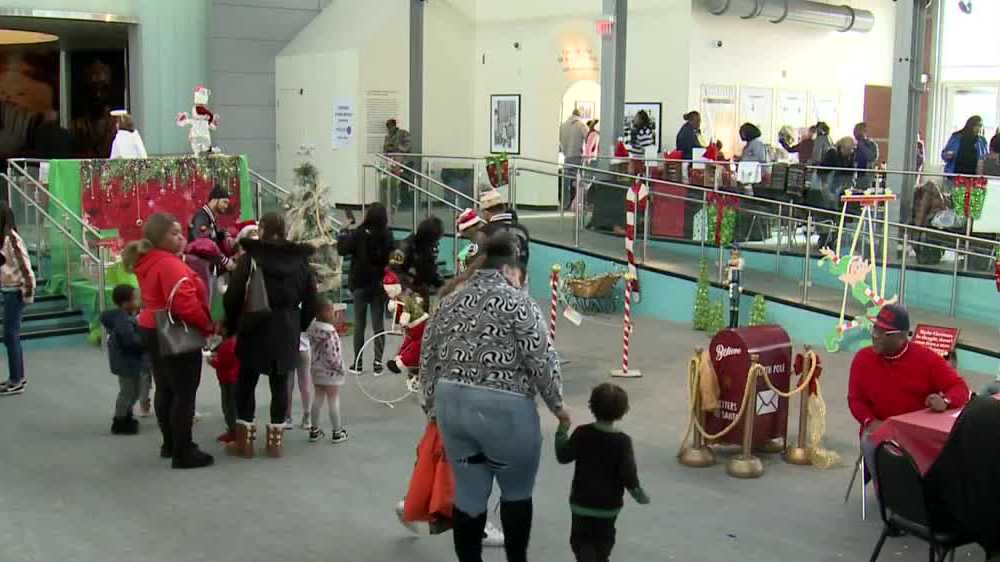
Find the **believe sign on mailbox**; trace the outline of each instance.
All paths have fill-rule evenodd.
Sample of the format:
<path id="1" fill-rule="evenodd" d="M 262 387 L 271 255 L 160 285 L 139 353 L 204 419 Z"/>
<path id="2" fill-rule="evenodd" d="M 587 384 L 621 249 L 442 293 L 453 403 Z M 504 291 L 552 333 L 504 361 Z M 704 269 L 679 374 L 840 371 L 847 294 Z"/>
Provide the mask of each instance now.
<path id="1" fill-rule="evenodd" d="M 778 326 L 757 326 L 745 328 L 722 330 L 712 340 L 709 350 L 713 367 L 717 375 L 720 389 L 720 408 L 706 417 L 706 430 L 710 433 L 717 433 L 730 424 L 739 414 L 752 357 L 755 353 L 774 386 L 784 392 L 788 392 L 790 387 L 792 345 L 786 332 Z M 753 439 L 755 445 L 777 438 L 785 438 L 788 418 L 788 401 L 770 389 L 762 377 L 758 381 L 756 402 L 749 405 L 755 409 L 756 416 Z M 741 444 L 744 424 L 741 420 L 736 428 L 721 438 L 720 442 L 730 444 Z"/>

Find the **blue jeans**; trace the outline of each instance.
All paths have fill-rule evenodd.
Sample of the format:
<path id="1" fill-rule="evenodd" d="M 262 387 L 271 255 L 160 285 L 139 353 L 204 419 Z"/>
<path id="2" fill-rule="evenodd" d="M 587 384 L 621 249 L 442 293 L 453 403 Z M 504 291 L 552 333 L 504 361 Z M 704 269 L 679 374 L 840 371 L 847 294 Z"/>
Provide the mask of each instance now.
<path id="1" fill-rule="evenodd" d="M 494 478 L 500 486 L 502 503 L 531 499 L 539 466 L 542 437 L 536 403 L 533 399 L 520 395 L 440 380 L 435 389 L 435 406 L 438 424 L 444 443 L 446 453 L 455 475 L 455 507 L 474 518 L 486 512 Z"/>
<path id="2" fill-rule="evenodd" d="M 24 305 L 22 293 L 18 290 L 9 291 L 3 290 L 3 294 L 4 326 L 4 342 L 7 352 L 9 375 L 10 384 L 20 383 L 24 378 L 23 353 L 20 338 L 21 324 Z"/>

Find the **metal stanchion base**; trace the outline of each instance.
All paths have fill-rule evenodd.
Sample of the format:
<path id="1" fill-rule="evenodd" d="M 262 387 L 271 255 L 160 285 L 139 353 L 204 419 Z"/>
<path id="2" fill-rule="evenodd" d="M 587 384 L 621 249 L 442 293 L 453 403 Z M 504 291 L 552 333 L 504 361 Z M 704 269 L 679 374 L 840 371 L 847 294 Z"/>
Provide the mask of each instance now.
<path id="1" fill-rule="evenodd" d="M 642 378 L 642 373 L 637 370 L 629 369 L 627 372 L 620 369 L 612 370 L 610 374 L 612 377 L 621 378 Z"/>
<path id="2" fill-rule="evenodd" d="M 762 443 L 758 446 L 754 448 L 756 451 L 767 454 L 776 454 L 785 451 L 786 447 L 784 438 L 778 438 L 769 440 Z"/>
<path id="3" fill-rule="evenodd" d="M 784 459 L 786 463 L 796 465 L 812 465 L 809 452 L 807 449 L 798 447 L 789 447 L 784 454 Z"/>
<path id="4" fill-rule="evenodd" d="M 713 466 L 716 462 L 715 456 L 709 447 L 693 448 L 685 448 L 680 454 L 678 459 L 681 464 L 690 467 L 699 468 Z"/>
<path id="5" fill-rule="evenodd" d="M 741 455 L 733 458 L 727 463 L 726 472 L 732 477 L 744 479 L 749 479 L 758 478 L 763 475 L 764 469 L 761 460 L 753 455 L 745 457 Z"/>

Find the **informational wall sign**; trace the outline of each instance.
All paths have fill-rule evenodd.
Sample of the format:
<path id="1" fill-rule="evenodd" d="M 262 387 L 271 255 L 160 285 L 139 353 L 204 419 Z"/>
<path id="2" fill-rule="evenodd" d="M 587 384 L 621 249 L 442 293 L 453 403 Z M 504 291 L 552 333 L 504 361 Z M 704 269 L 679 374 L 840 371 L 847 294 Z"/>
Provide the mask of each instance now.
<path id="1" fill-rule="evenodd" d="M 375 154 L 381 152 L 387 131 L 385 126 L 386 120 L 395 119 L 400 122 L 400 92 L 396 90 L 368 90 L 366 94 L 366 150 L 368 154 Z M 403 123 L 399 122 L 401 128 Z"/>
<path id="2" fill-rule="evenodd" d="M 348 146 L 354 136 L 355 120 L 355 111 L 353 98 L 347 97 L 336 97 L 333 101 L 334 106 L 333 117 L 332 144 L 332 149 L 340 149 Z"/>

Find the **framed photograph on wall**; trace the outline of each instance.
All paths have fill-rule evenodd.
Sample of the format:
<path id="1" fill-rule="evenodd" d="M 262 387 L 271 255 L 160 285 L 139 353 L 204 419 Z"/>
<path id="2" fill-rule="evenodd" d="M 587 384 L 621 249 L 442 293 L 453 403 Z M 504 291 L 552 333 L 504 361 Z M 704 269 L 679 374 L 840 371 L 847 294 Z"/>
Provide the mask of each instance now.
<path id="1" fill-rule="evenodd" d="M 661 120 L 662 104 L 659 102 L 625 102 L 623 129 L 625 137 L 625 144 L 629 144 L 633 119 L 638 112 L 642 110 L 646 111 L 649 117 L 653 127 L 656 140 L 656 153 L 661 152 Z"/>
<path id="2" fill-rule="evenodd" d="M 490 124 L 490 153 L 497 153 L 520 154 L 521 104 L 521 94 L 505 94 L 503 95 L 491 95 Z"/>

